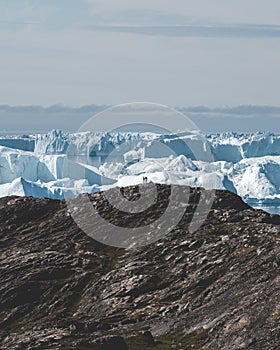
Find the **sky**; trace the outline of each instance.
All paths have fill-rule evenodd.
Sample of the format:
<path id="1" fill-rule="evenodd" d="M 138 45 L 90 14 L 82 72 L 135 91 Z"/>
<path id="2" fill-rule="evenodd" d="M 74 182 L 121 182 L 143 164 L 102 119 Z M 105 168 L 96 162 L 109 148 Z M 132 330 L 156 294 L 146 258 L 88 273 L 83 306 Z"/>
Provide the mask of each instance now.
<path id="1" fill-rule="evenodd" d="M 153 102 L 176 107 L 205 106 L 211 108 L 246 105 L 269 106 L 280 106 L 279 98 L 280 74 L 280 0 L 237 0 L 229 2 L 222 0 L 43 0 L 0 0 L 0 104 L 14 106 L 50 106 L 60 104 L 76 107 L 87 105 L 111 105 L 137 101 Z M 35 117 L 25 115 L 25 122 L 31 125 Z"/>

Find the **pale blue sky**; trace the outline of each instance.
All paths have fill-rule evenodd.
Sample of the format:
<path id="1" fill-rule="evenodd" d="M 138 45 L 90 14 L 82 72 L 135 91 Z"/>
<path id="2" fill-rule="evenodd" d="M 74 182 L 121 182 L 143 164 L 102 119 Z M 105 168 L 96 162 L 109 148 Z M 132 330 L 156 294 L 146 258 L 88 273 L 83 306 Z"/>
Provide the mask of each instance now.
<path id="1" fill-rule="evenodd" d="M 19 105 L 39 105 L 46 106 L 59 103 L 76 106 L 88 104 L 104 104 L 109 105 L 135 101 L 149 101 L 175 106 L 186 106 L 205 105 L 209 107 L 247 105 L 279 105 L 280 75 L 280 0 L 237 0 L 229 2 L 224 0 L 61 0 L 0 0 L 0 104 Z"/>

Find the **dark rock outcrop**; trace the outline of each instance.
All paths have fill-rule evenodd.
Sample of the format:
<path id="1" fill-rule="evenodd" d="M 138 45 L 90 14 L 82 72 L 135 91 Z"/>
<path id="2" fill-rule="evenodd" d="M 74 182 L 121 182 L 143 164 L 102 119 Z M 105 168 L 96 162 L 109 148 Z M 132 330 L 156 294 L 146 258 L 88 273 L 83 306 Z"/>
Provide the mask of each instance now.
<path id="1" fill-rule="evenodd" d="M 0 236 L 1 258 L 0 293 L 0 349 L 94 349 L 98 350 L 193 349 L 229 349 L 278 350 L 280 346 L 280 221 L 278 216 L 272 216 L 260 210 L 255 210 L 244 204 L 238 196 L 225 191 L 217 191 L 215 201 L 206 221 L 195 233 L 189 233 L 188 226 L 199 197 L 199 190 L 191 190 L 189 205 L 184 216 L 176 228 L 155 243 L 130 251 L 103 245 L 90 238 L 79 229 L 71 217 L 64 201 L 12 197 L 0 199 Z M 115 223 L 133 225 L 132 217 L 115 212 L 100 193 L 89 197 L 105 218 Z M 143 225 L 164 212 L 170 191 L 168 186 L 160 185 L 157 205 L 143 214 L 137 214 L 137 225 Z M 130 200 L 136 200 L 138 195 L 137 187 L 123 188 L 123 195 Z"/>

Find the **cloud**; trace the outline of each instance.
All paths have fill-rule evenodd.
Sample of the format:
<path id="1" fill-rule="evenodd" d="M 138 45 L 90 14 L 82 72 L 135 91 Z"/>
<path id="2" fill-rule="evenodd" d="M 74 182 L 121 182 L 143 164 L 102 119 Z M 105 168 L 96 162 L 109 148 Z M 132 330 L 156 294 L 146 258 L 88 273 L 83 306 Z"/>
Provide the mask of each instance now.
<path id="1" fill-rule="evenodd" d="M 210 115 L 211 114 L 216 114 L 237 116 L 237 117 L 245 115 L 249 116 L 256 115 L 273 115 L 279 117 L 280 115 L 280 106 L 267 106 L 245 105 L 239 105 L 241 106 L 229 107 L 223 107 L 211 108 L 204 106 L 188 107 L 178 108 L 183 112 L 187 113 L 206 114 Z"/>
<path id="2" fill-rule="evenodd" d="M 147 101 L 173 105 L 210 105 L 266 104 L 271 105 L 278 104 L 280 47 L 277 26 L 261 26 L 261 22 L 269 24 L 279 21 L 280 2 L 272 0 L 265 2 L 257 0 L 236 1 L 229 3 L 224 1 L 180 0 L 169 1 L 159 0 L 121 0 L 91 1 L 91 11 L 85 1 L 67 0 L 0 0 L 0 20 L 23 23 L 19 25 L 0 25 L 1 56 L 2 102 L 9 104 L 37 104 L 46 105 L 61 103 L 82 105 L 94 102 L 105 104 L 115 104 L 133 101 Z M 91 27 L 95 24 L 118 24 L 123 27 Z M 231 36 L 239 38 L 248 37 L 248 40 L 227 40 Z M 87 30 L 77 28 L 75 24 L 88 25 Z M 27 21 L 36 22 L 41 20 L 42 24 L 22 24 Z M 128 24 L 149 24 L 145 28 Z M 218 39 L 205 40 L 203 36 L 218 37 Z M 256 25 L 252 27 L 241 22 L 252 23 L 254 19 Z M 263 40 L 250 40 L 255 37 L 263 37 Z M 241 23 L 233 27 L 228 23 Z M 275 40 L 266 40 L 273 36 Z M 143 35 L 130 34 L 135 32 Z"/>
<path id="3" fill-rule="evenodd" d="M 34 2 L 33 0 L 29 1 L 24 0 L 20 1 L 19 0 L 9 1 L 0 1 L 0 21 L 3 22 L 10 23 L 33 22 L 44 22 L 47 17 L 52 15 L 54 8 L 50 3 L 46 4 L 41 1 Z"/>
<path id="4" fill-rule="evenodd" d="M 131 10 L 141 11 L 142 10 L 159 11 L 182 16 L 192 17 L 203 22 L 209 22 L 232 23 L 236 22 L 245 23 L 267 23 L 271 24 L 279 22 L 279 18 L 280 4 L 279 0 L 269 0 L 264 2 L 263 0 L 237 0 L 229 2 L 224 0 L 176 0 L 172 1 L 168 0 L 105 0 L 85 0 L 89 7 L 92 15 L 99 15 L 108 12 L 117 12 Z"/>
<path id="5" fill-rule="evenodd" d="M 129 33 L 152 36 L 182 37 L 200 37 L 209 38 L 213 37 L 250 38 L 276 38 L 280 37 L 280 25 L 248 25 L 231 25 L 225 26 L 217 25 L 213 26 L 185 25 L 178 25 L 174 26 L 170 25 L 155 25 L 151 26 L 147 25 L 113 25 L 107 26 L 103 25 L 96 26 L 92 25 L 82 26 L 82 28 L 93 31 L 112 32 L 120 32 Z"/>

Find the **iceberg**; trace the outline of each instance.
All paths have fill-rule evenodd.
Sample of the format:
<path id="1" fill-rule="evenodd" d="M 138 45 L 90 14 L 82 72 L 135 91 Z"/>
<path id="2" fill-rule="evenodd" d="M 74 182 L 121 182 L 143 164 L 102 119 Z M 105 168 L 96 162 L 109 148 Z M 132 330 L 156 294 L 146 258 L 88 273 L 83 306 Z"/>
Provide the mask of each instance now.
<path id="1" fill-rule="evenodd" d="M 90 194 L 99 191 L 98 186 L 90 186 L 84 181 L 74 181 L 71 179 L 63 179 L 63 181 L 55 181 L 45 184 L 44 183 L 28 181 L 21 177 L 14 180 L 10 183 L 0 185 L 0 197 L 13 196 L 31 196 L 37 198 L 45 198 L 58 199 L 71 198 L 81 193 L 88 193 Z"/>
<path id="2" fill-rule="evenodd" d="M 53 154 L 65 154 L 69 145 L 69 138 L 68 134 L 63 133 L 61 130 L 52 130 L 50 133 L 46 134 L 40 134 L 36 136 L 35 143 L 34 152 L 36 153 L 48 155 Z"/>
<path id="3" fill-rule="evenodd" d="M 243 159 L 248 158 L 255 158 L 262 157 L 270 155 L 276 156 L 280 155 L 280 135 L 276 135 L 272 133 L 264 133 L 260 132 L 258 133 L 246 134 L 230 133 L 226 133 L 210 135 L 206 136 L 212 147 L 213 155 L 216 161 L 223 160 L 236 163 Z"/>
<path id="4" fill-rule="evenodd" d="M 38 167 L 39 159 L 31 152 L 27 152 L 19 150 L 11 149 L 6 147 L 0 146 L 0 184 L 11 182 L 17 178 L 22 177 L 27 180 L 34 181 L 38 181 Z"/>
<path id="5" fill-rule="evenodd" d="M 28 135 L 11 138 L 7 136 L 0 138 L 0 196 L 13 195 L 27 195 L 60 199 L 66 196 L 74 196 L 82 192 L 90 192 L 114 186 L 123 186 L 142 183 L 145 175 L 149 181 L 170 184 L 179 184 L 193 186 L 201 186 L 208 189 L 227 189 L 240 195 L 247 203 L 280 203 L 280 135 L 268 133 L 241 134 L 233 133 L 211 134 L 202 136 L 185 132 L 177 134 L 163 135 L 152 133 L 123 132 L 119 133 L 91 132 L 65 133 L 59 130 L 54 130 L 47 134 Z M 213 157 L 204 157 L 208 149 Z"/>
<path id="6" fill-rule="evenodd" d="M 264 157 L 249 159 L 245 159 L 234 165 L 232 169 L 231 178 L 238 194 L 248 202 L 252 203 L 255 202 L 276 202 L 280 201 L 280 156 L 266 156 Z"/>
<path id="7" fill-rule="evenodd" d="M 135 152 L 142 157 L 154 158 L 159 156 L 159 158 L 171 155 L 178 155 L 182 154 L 195 161 L 195 154 L 200 154 L 205 146 L 201 141 L 201 137 L 195 134 L 191 134 L 187 132 L 175 134 L 164 135 L 148 132 L 139 133 L 135 132 L 98 133 L 90 132 L 65 133 L 60 130 L 53 130 L 47 134 L 29 135 L 14 137 L 5 136 L 0 137 L 0 146 L 20 150 L 32 152 L 44 155 L 54 155 L 65 154 L 72 155 L 107 156 L 120 146 L 124 146 L 123 153 L 128 152 L 127 157 L 136 156 Z M 224 161 L 236 163 L 245 158 L 256 158 L 270 155 L 275 156 L 280 155 L 280 136 L 272 133 L 261 133 L 241 134 L 227 132 L 229 133 L 212 134 L 204 135 L 205 141 L 209 146 L 212 152 L 214 161 Z"/>
<path id="8" fill-rule="evenodd" d="M 20 150 L 33 152 L 35 148 L 35 137 L 26 135 L 22 135 L 24 136 L 7 137 L 9 136 L 0 136 L 0 146 Z"/>
<path id="9" fill-rule="evenodd" d="M 99 186 L 104 185 L 111 185 L 115 183 L 115 180 L 102 175 L 98 168 L 85 164 L 72 161 L 64 154 L 60 155 L 45 155 L 19 150 L 9 148 L 1 146 L 0 149 L 0 197 L 14 195 L 25 196 L 32 196 L 40 198 L 45 197 L 57 199 L 63 199 L 66 195 L 73 196 L 85 192 L 90 193 Z"/>

